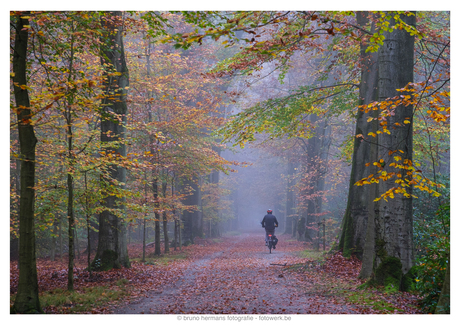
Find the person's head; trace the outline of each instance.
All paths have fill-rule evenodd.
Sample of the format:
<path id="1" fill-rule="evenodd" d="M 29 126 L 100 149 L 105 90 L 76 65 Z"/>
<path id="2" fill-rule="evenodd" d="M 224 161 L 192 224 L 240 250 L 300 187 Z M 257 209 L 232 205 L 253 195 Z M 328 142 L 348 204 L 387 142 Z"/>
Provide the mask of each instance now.
<path id="1" fill-rule="evenodd" d="M 270 209 L 268 209 L 267 212 L 268 214 L 272 214 L 273 211 Z"/>

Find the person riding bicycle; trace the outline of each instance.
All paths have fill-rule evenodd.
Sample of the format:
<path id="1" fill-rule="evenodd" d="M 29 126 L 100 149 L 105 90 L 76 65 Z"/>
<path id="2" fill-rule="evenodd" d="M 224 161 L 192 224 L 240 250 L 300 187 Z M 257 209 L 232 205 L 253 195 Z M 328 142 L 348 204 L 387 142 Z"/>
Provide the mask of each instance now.
<path id="1" fill-rule="evenodd" d="M 276 218 L 272 213 L 273 211 L 270 209 L 268 209 L 266 214 L 263 219 L 261 223 L 263 228 L 265 228 L 266 233 L 265 240 L 267 246 L 268 244 L 268 237 L 270 233 L 273 237 L 275 232 L 275 227 L 278 227 L 278 222 Z M 275 244 L 273 248 L 274 250 L 276 247 L 276 241 Z"/>

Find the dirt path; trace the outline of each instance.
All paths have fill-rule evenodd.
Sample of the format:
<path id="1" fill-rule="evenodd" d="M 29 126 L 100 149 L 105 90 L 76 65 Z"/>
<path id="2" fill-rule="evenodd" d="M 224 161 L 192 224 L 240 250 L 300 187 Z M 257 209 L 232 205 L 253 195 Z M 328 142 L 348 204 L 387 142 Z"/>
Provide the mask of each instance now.
<path id="1" fill-rule="evenodd" d="M 241 314 L 255 313 L 260 314 L 303 314 L 328 311 L 326 313 L 353 313 L 349 306 L 335 302 L 325 296 L 309 293 L 308 283 L 301 283 L 297 277 L 291 272 L 285 272 L 283 267 L 269 264 L 289 264 L 296 259 L 294 253 L 300 247 L 290 247 L 287 238 L 280 237 L 280 242 L 276 250 L 269 254 L 260 237 L 249 234 L 245 234 L 237 237 L 225 238 L 223 242 L 218 244 L 221 250 L 193 261 L 183 272 L 184 276 L 178 281 L 163 288 L 153 288 L 146 297 L 137 302 L 117 309 L 114 313 L 125 314 L 222 314 L 226 313 Z"/>

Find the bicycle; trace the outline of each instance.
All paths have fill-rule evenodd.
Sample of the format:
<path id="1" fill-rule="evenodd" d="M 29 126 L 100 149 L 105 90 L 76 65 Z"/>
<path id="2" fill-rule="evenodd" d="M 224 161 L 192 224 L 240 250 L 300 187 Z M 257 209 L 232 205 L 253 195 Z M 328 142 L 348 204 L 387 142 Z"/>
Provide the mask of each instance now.
<path id="1" fill-rule="evenodd" d="M 270 255 L 273 247 L 274 250 L 275 249 L 276 243 L 276 237 L 274 235 L 270 234 L 268 234 L 268 239 L 267 244 L 269 251 Z"/>
<path id="2" fill-rule="evenodd" d="M 268 237 L 268 241 L 267 245 L 269 250 L 270 255 L 271 253 L 271 252 L 273 244 L 272 234 L 269 234 Z"/>

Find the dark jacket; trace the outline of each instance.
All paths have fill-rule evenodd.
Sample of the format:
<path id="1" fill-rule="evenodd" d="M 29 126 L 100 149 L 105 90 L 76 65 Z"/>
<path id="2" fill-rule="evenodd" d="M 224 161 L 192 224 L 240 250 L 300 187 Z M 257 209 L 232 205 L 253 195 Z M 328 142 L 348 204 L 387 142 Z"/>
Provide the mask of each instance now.
<path id="1" fill-rule="evenodd" d="M 278 222 L 275 216 L 271 214 L 266 214 L 268 215 L 265 215 L 262 221 L 262 228 L 263 226 L 266 230 L 271 231 L 275 230 L 275 225 L 278 226 Z"/>

